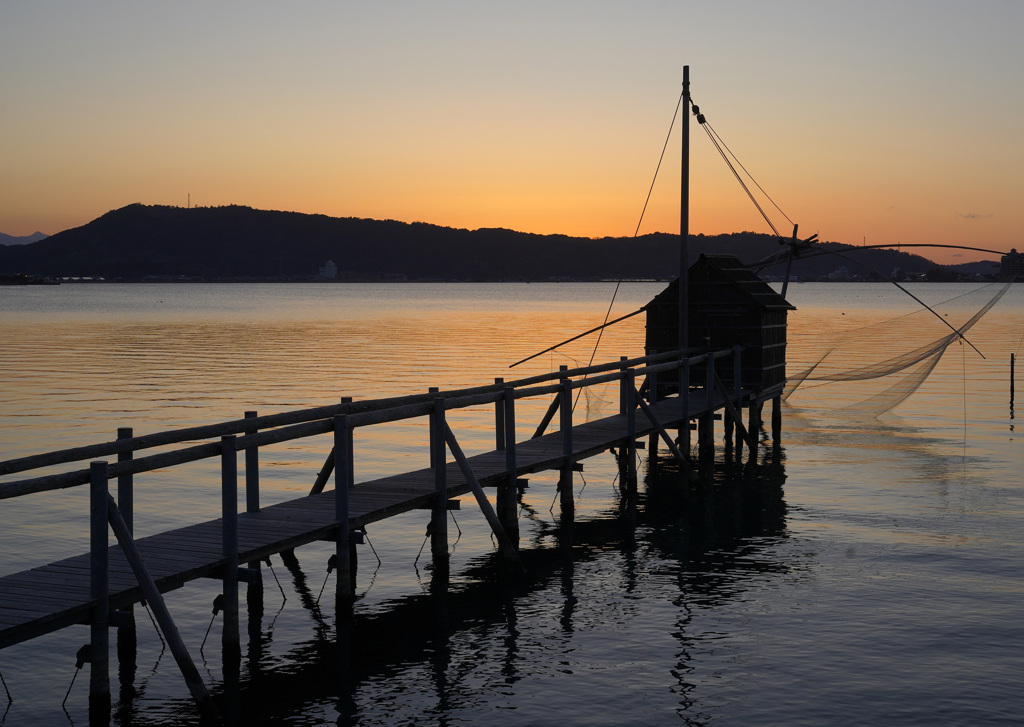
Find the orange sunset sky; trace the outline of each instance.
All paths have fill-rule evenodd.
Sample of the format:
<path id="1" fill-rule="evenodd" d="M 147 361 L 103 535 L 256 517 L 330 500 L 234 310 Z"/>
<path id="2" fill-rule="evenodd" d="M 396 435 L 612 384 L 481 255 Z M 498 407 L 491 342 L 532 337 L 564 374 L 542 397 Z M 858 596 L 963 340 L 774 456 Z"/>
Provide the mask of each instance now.
<path id="1" fill-rule="evenodd" d="M 242 205 L 268 209 L 597 237 L 633 235 L 679 95 L 683 64 L 691 66 L 692 96 L 719 134 L 805 236 L 849 243 L 946 243 L 998 249 L 1022 248 L 1020 200 L 1024 185 L 1023 3 L 1018 0 L 839 2 L 476 2 L 56 2 L 4 1 L 0 12 L 0 232 L 13 235 L 68 230 L 125 204 Z M 694 122 L 690 232 L 770 231 Z M 641 232 L 678 232 L 680 138 L 677 125 Z M 936 250 L 924 255 L 946 263 L 992 256 Z M 777 213 L 775 222 L 786 235 L 792 228 Z"/>

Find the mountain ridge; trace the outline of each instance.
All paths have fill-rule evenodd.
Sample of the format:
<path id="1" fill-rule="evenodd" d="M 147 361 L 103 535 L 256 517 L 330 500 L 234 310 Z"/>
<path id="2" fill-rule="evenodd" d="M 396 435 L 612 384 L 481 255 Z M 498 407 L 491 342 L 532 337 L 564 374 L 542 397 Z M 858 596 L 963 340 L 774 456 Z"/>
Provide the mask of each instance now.
<path id="1" fill-rule="evenodd" d="M 405 222 L 256 209 L 243 206 L 181 208 L 137 203 L 110 211 L 88 223 L 29 244 L 0 247 L 0 274 L 29 274 L 55 277 L 88 276 L 110 279 L 313 280 L 328 260 L 335 262 L 339 279 L 440 280 L 660 279 L 674 278 L 678 270 L 678 235 L 656 232 L 633 238 L 587 238 L 519 232 L 502 228 L 460 229 L 419 222 Z M 845 258 L 823 255 L 795 259 L 792 273 L 802 279 L 821 277 L 845 265 L 851 275 L 887 278 L 894 267 L 915 275 L 943 267 L 920 256 L 893 250 L 865 250 L 850 261 L 851 249 L 836 243 L 817 243 L 815 249 L 844 248 Z M 749 265 L 783 250 L 776 238 L 762 233 L 742 232 L 716 235 L 691 235 L 688 248 L 692 262 L 700 253 L 734 254 Z M 777 264 L 772 272 L 781 276 L 785 267 Z"/>

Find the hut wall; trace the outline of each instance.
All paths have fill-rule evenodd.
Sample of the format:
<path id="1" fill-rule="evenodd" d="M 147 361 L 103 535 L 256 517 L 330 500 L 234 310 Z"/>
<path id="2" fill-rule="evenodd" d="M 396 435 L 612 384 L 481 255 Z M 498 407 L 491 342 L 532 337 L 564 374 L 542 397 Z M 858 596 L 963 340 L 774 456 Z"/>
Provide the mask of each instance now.
<path id="1" fill-rule="evenodd" d="M 767 308 L 754 304 L 729 282 L 704 276 L 700 279 L 690 276 L 689 345 L 694 350 L 718 350 L 739 344 L 744 349 L 741 355 L 741 387 L 748 389 L 764 390 L 782 386 L 785 382 L 787 309 Z M 676 349 L 678 333 L 678 287 L 673 285 L 649 304 L 647 314 L 646 349 L 648 354 Z M 716 373 L 728 389 L 734 386 L 734 363 L 730 357 L 717 361 Z M 693 370 L 693 380 L 700 381 L 701 371 Z"/>

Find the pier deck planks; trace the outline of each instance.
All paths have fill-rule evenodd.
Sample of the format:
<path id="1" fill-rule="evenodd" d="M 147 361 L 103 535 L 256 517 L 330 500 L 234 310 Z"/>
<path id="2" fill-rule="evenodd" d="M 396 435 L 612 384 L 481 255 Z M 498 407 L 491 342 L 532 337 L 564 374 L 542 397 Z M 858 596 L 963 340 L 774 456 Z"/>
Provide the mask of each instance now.
<path id="1" fill-rule="evenodd" d="M 0 649 L 78 623 L 87 623 L 93 603 L 90 598 L 90 560 L 85 554 L 0 578 Z M 261 508 L 255 513 L 238 513 L 239 563 L 244 564 L 318 540 L 331 539 L 338 525 L 334 518 L 335 493 L 331 490 Z M 221 519 L 217 519 L 138 539 L 136 543 L 161 593 L 202 577 L 215 577 L 227 561 L 221 550 Z M 432 506 L 435 495 L 433 470 L 426 468 L 358 484 L 349 491 L 350 528 L 360 529 L 369 524 L 408 511 Z M 578 461 L 629 441 L 625 416 L 617 415 L 572 426 L 573 459 Z M 520 475 L 563 467 L 565 461 L 560 431 L 516 444 L 516 475 Z M 121 608 L 142 600 L 142 593 L 120 547 L 112 546 L 109 551 L 110 608 Z M 494 486 L 506 480 L 505 452 L 495 451 L 467 457 L 481 486 Z M 666 428 L 677 427 L 682 421 L 680 401 L 675 396 L 652 405 L 652 410 Z M 447 495 L 452 498 L 472 491 L 456 463 L 446 465 Z M 689 418 L 696 418 L 708 410 L 705 394 L 690 395 Z M 635 437 L 644 436 L 657 430 L 639 409 L 635 416 Z M 723 402 L 716 396 L 712 409 L 722 408 Z"/>

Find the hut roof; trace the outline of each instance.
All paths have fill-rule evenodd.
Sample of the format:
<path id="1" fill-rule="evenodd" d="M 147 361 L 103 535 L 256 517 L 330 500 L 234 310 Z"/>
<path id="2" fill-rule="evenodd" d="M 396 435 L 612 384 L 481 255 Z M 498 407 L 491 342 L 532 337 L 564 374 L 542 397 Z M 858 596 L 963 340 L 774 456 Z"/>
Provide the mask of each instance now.
<path id="1" fill-rule="evenodd" d="M 701 254 L 698 259 L 690 268 L 688 274 L 691 289 L 705 282 L 726 283 L 742 296 L 763 309 L 781 310 L 795 310 L 796 308 L 749 269 L 735 255 L 713 255 Z M 671 300 L 678 300 L 678 280 L 675 280 L 651 302 L 666 303 Z"/>

